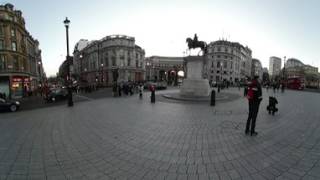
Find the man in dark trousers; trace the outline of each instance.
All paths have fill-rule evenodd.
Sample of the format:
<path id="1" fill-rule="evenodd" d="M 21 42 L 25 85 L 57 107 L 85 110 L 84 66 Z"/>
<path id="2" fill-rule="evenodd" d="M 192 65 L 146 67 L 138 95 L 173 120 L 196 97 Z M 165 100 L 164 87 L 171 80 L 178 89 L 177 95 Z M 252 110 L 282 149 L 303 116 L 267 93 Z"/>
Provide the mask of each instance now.
<path id="1" fill-rule="evenodd" d="M 255 136 L 258 134 L 255 130 L 256 120 L 258 113 L 260 103 L 262 99 L 262 93 L 261 86 L 258 80 L 258 76 L 255 76 L 253 80 L 251 82 L 248 87 L 248 91 L 247 96 L 249 103 L 249 113 L 246 125 L 245 134 L 251 134 L 251 136 Z M 250 127 L 251 125 L 251 129 Z"/>

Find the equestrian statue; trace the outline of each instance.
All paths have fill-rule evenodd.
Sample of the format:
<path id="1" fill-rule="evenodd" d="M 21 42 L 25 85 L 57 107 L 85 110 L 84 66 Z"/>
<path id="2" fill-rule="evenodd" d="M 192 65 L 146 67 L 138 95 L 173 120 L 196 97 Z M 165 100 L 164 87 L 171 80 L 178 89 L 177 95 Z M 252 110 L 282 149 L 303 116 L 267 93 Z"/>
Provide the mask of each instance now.
<path id="1" fill-rule="evenodd" d="M 186 41 L 188 44 L 189 51 L 191 49 L 199 48 L 202 50 L 199 53 L 202 51 L 204 56 L 206 53 L 207 55 L 207 46 L 206 42 L 202 41 L 198 41 L 198 37 L 196 33 L 194 36 L 194 39 L 190 38 L 187 38 Z"/>

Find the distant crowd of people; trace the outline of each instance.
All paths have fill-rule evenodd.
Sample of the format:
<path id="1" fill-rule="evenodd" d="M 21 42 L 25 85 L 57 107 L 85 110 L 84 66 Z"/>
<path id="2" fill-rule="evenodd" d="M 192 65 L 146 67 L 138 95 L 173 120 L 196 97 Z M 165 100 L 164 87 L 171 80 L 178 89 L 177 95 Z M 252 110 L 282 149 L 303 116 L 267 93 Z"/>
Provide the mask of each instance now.
<path id="1" fill-rule="evenodd" d="M 123 95 L 131 95 L 131 97 L 134 93 L 138 93 L 142 94 L 144 87 L 144 83 L 142 82 L 129 82 L 131 81 L 127 82 L 114 83 L 112 87 L 113 96 L 115 97 L 119 97 Z"/>
<path id="2" fill-rule="evenodd" d="M 276 82 L 270 82 L 272 83 L 267 83 L 266 82 L 265 87 L 268 92 L 269 88 L 272 88 L 274 93 L 277 92 L 279 92 L 280 88 L 282 93 L 283 91 L 284 93 L 285 88 L 285 84 L 284 83 Z"/>

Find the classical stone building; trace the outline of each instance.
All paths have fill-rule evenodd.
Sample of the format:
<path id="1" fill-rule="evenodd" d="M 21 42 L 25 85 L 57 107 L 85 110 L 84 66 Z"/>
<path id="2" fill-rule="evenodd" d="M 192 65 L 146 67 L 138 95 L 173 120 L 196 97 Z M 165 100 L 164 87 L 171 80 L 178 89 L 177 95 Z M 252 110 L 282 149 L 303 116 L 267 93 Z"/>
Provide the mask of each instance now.
<path id="1" fill-rule="evenodd" d="M 252 60 L 251 73 L 252 77 L 255 76 L 259 76 L 259 79 L 262 80 L 263 72 L 262 64 L 261 64 L 260 60 L 256 59 L 253 58 Z"/>
<path id="2" fill-rule="evenodd" d="M 43 70 L 41 55 L 41 51 L 39 48 L 39 42 L 33 38 L 25 28 L 25 21 L 22 16 L 22 12 L 18 10 L 15 10 L 13 4 L 6 4 L 4 5 L 0 5 L 0 91 L 6 93 L 6 95 L 13 98 L 17 98 L 22 97 L 28 93 L 26 92 L 31 92 L 35 90 L 38 86 L 45 74 Z"/>
<path id="3" fill-rule="evenodd" d="M 246 78 L 251 76 L 252 52 L 248 47 L 245 47 L 239 43 L 235 42 L 232 42 L 224 40 L 220 40 L 212 42 L 208 45 L 208 52 L 207 56 L 208 60 L 207 69 L 207 77 L 211 83 L 224 82 L 234 83 L 239 82 L 245 82 Z"/>
<path id="4" fill-rule="evenodd" d="M 304 79 L 306 87 L 319 88 L 320 84 L 320 75 L 318 71 L 318 68 L 313 66 L 304 64 L 304 63 L 299 60 L 295 58 L 290 58 L 286 61 L 285 66 L 285 67 L 283 70 L 283 74 L 285 78 L 299 77 L 303 79 Z"/>
<path id="5" fill-rule="evenodd" d="M 144 65 L 145 51 L 141 47 L 135 44 L 135 38 L 123 35 L 113 35 L 111 36 L 107 36 L 100 40 L 91 41 L 91 42 L 81 39 L 76 45 L 74 51 L 73 67 L 74 71 L 74 76 L 78 77 L 79 82 L 82 82 L 90 85 L 94 85 L 111 86 L 113 82 L 141 81 L 145 81 L 144 73 L 145 75 L 145 63 Z"/>
<path id="6" fill-rule="evenodd" d="M 298 67 L 303 67 L 304 65 L 301 61 L 295 58 L 289 58 L 285 63 L 285 68 Z"/>
<path id="7" fill-rule="evenodd" d="M 156 56 L 152 56 L 145 59 L 146 71 L 146 80 L 149 81 L 165 81 L 169 84 L 173 83 L 177 84 L 179 77 L 183 78 L 184 74 L 184 70 L 183 57 L 174 57 Z"/>
<path id="8" fill-rule="evenodd" d="M 318 72 L 318 68 L 310 65 L 306 65 L 302 62 L 299 60 L 295 58 L 289 58 L 286 62 L 284 72 L 286 77 L 303 77 L 308 74 L 317 74 Z"/>

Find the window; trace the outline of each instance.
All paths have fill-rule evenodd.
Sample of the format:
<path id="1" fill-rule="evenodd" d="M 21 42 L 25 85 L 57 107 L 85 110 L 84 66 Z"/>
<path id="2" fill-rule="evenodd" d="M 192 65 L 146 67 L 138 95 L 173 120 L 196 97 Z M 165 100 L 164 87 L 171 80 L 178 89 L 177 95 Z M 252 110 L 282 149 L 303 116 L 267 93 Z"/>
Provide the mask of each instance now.
<path id="1" fill-rule="evenodd" d="M 105 66 L 108 67 L 109 65 L 109 58 L 108 53 L 105 53 L 104 60 Z"/>
<path id="2" fill-rule="evenodd" d="M 4 49 L 4 40 L 0 40 L 0 49 Z"/>
<path id="3" fill-rule="evenodd" d="M 221 50 L 220 46 L 219 48 L 218 46 L 218 52 L 222 51 Z"/>
<path id="4" fill-rule="evenodd" d="M 11 36 L 14 37 L 16 36 L 16 32 L 15 29 L 11 29 Z"/>
<path id="5" fill-rule="evenodd" d="M 116 57 L 114 55 L 112 58 L 112 66 L 116 66 Z"/>
<path id="6" fill-rule="evenodd" d="M 229 51 L 227 50 L 229 49 L 225 48 L 225 52 Z"/>
<path id="7" fill-rule="evenodd" d="M 222 56 L 218 55 L 217 54 L 217 58 L 220 58 Z"/>
<path id="8" fill-rule="evenodd" d="M 233 66 L 233 62 L 231 61 L 230 67 L 232 70 Z"/>
<path id="9" fill-rule="evenodd" d="M 130 66 L 131 64 L 131 59 L 132 58 L 128 57 L 127 66 Z"/>
<path id="10" fill-rule="evenodd" d="M 105 57 L 105 58 L 104 62 L 106 67 L 110 66 L 109 65 L 109 61 L 108 57 Z"/>
<path id="11" fill-rule="evenodd" d="M 12 42 L 12 49 L 13 51 L 17 51 L 17 49 L 16 42 Z"/>
<path id="12" fill-rule="evenodd" d="M 23 70 L 27 71 L 27 60 L 25 59 L 23 59 L 23 68 L 22 66 Z"/>
<path id="13" fill-rule="evenodd" d="M 217 68 L 220 68 L 220 62 L 218 60 L 217 64 Z"/>
<path id="14" fill-rule="evenodd" d="M 213 68 L 214 66 L 214 62 L 212 61 L 211 67 Z"/>
<path id="15" fill-rule="evenodd" d="M 136 67 L 138 68 L 139 65 L 139 61 L 137 59 L 136 61 Z"/>
<path id="16" fill-rule="evenodd" d="M 17 56 L 13 56 L 13 69 L 15 70 L 19 70 L 19 66 L 18 57 Z"/>
<path id="17" fill-rule="evenodd" d="M 223 57 L 226 59 L 229 57 L 225 56 Z"/>
<path id="18" fill-rule="evenodd" d="M 4 29 L 3 25 L 0 25 L 0 36 L 3 36 L 4 34 Z"/>
<path id="19" fill-rule="evenodd" d="M 5 70 L 7 65 L 6 64 L 6 60 L 4 55 L 0 55 L 0 70 Z"/>
<path id="20" fill-rule="evenodd" d="M 223 66 L 224 64 L 224 68 L 227 68 L 227 62 L 224 62 Z"/>

